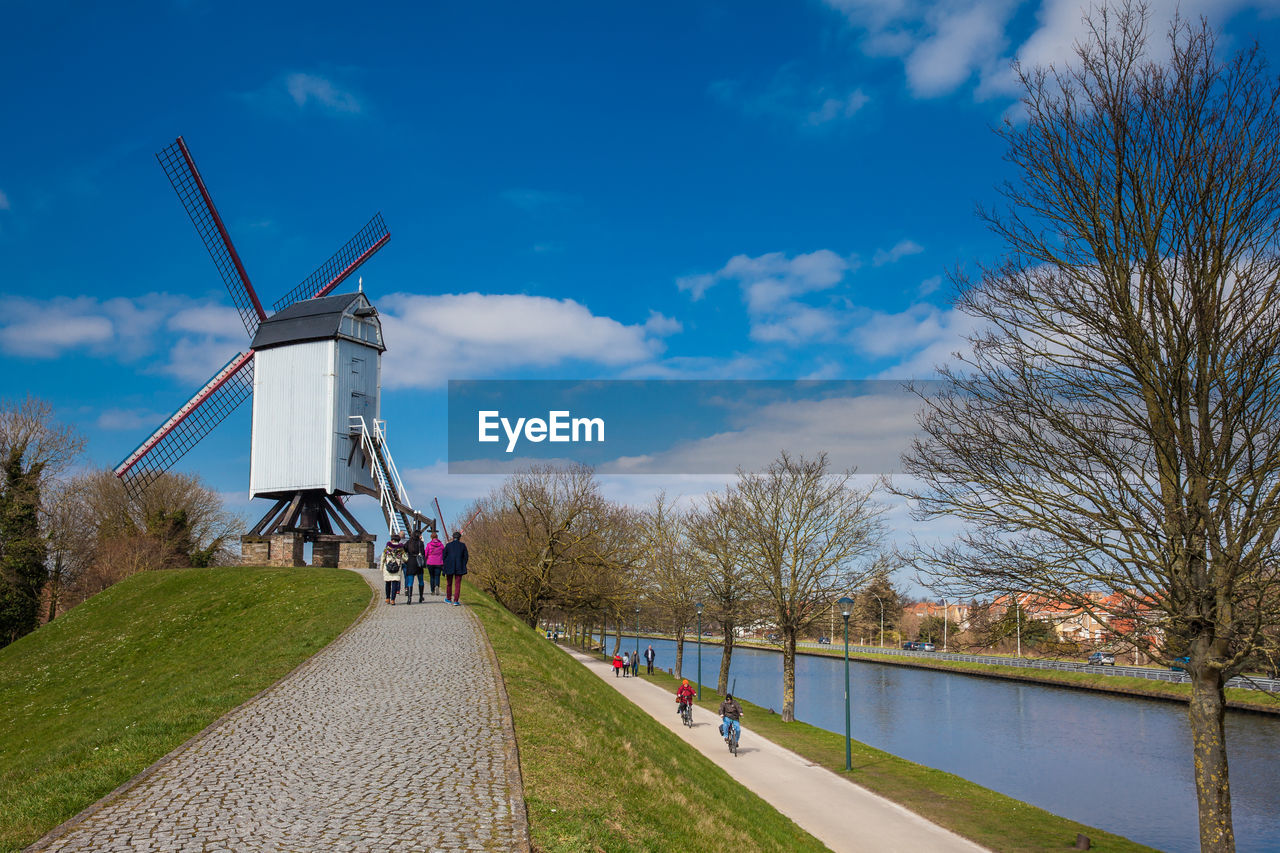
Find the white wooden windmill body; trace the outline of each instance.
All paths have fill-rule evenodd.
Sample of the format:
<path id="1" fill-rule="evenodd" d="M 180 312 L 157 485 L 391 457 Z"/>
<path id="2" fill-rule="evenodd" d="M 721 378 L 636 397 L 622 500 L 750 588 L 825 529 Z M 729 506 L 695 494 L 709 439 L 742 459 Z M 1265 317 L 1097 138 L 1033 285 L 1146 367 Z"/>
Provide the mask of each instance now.
<path id="1" fill-rule="evenodd" d="M 257 357 L 254 378 L 250 497 L 280 498 L 302 491 L 321 490 L 330 495 L 350 495 L 379 488 L 366 454 L 352 451 L 362 425 L 369 430 L 380 415 L 381 354 L 385 349 L 377 313 L 363 293 L 317 298 L 290 306 L 262 322 L 252 344 Z"/>

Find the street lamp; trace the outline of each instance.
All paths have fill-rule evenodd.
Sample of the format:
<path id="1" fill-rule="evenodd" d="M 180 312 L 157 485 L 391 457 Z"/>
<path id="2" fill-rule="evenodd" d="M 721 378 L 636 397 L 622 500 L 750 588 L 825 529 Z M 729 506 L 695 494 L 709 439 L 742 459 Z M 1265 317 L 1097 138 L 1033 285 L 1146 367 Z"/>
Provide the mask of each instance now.
<path id="1" fill-rule="evenodd" d="M 882 599 L 878 594 L 872 593 L 878 602 L 880 607 L 880 647 L 884 648 L 884 603 Z"/>
<path id="2" fill-rule="evenodd" d="M 701 701 L 701 638 L 702 634 L 701 627 L 701 618 L 704 605 L 700 602 L 695 604 L 695 608 L 698 616 L 697 622 L 698 626 L 697 655 L 697 699 Z"/>
<path id="3" fill-rule="evenodd" d="M 638 657 L 638 649 L 640 626 L 639 620 L 641 609 L 639 605 L 635 606 L 636 622 L 636 634 L 635 653 Z"/>
<path id="4" fill-rule="evenodd" d="M 946 602 L 945 597 L 942 601 L 944 609 L 944 652 L 947 652 L 949 607 Z"/>
<path id="5" fill-rule="evenodd" d="M 849 655 L 849 641 L 848 626 L 853 600 L 847 596 L 841 598 L 838 602 L 841 606 L 844 623 L 844 649 L 845 689 L 844 693 L 845 703 L 846 731 L 846 771 L 851 771 L 851 727 L 850 704 Z"/>
<path id="6" fill-rule="evenodd" d="M 1020 603 L 1015 593 L 1014 598 L 1015 602 L 1016 628 L 1017 632 L 1017 657 L 1021 658 L 1020 627 Z"/>

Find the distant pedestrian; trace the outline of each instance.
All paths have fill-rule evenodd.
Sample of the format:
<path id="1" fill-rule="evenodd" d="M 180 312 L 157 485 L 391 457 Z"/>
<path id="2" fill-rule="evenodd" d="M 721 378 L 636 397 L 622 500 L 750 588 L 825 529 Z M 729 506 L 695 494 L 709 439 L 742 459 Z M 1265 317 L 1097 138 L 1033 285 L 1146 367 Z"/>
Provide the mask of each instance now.
<path id="1" fill-rule="evenodd" d="M 615 653 L 612 660 L 612 664 L 614 671 L 615 677 L 618 677 L 621 672 L 623 664 L 622 658 L 619 654 Z"/>
<path id="2" fill-rule="evenodd" d="M 657 654 L 650 643 L 644 653 L 644 657 L 647 665 L 647 674 L 653 675 L 654 671 L 654 662 Z"/>
<path id="3" fill-rule="evenodd" d="M 630 654 L 627 652 L 623 652 L 622 661 L 623 677 L 627 677 L 630 675 L 631 665 Z"/>
<path id="4" fill-rule="evenodd" d="M 425 552 L 426 568 L 430 576 L 430 591 L 432 595 L 439 595 L 440 579 L 443 566 L 443 554 L 445 546 L 439 538 L 437 533 L 433 530 L 430 535 L 430 539 L 425 544 Z"/>
<path id="5" fill-rule="evenodd" d="M 405 559 L 405 549 L 400 540 L 402 535 L 394 532 L 384 548 L 379 563 L 385 586 L 385 603 L 394 605 L 399 592 Z"/>
<path id="6" fill-rule="evenodd" d="M 446 577 L 446 600 L 456 606 L 460 606 L 460 593 L 463 576 L 467 573 L 467 564 L 469 557 L 467 547 L 461 540 L 461 531 L 454 531 L 452 541 L 444 547 L 442 570 Z"/>
<path id="7" fill-rule="evenodd" d="M 405 546 L 406 556 L 406 561 L 404 569 L 405 579 L 405 590 L 407 603 L 412 603 L 415 580 L 418 590 L 418 602 L 423 603 L 423 586 L 425 562 L 425 552 L 420 530 L 414 530 Z"/>

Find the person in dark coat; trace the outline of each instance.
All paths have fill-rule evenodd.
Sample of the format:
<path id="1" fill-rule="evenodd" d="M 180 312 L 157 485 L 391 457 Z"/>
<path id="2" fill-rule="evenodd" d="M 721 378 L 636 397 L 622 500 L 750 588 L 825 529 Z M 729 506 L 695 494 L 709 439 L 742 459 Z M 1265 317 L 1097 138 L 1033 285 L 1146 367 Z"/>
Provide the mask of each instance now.
<path id="1" fill-rule="evenodd" d="M 653 675 L 654 670 L 654 662 L 657 654 L 650 643 L 644 653 L 644 657 L 647 667 L 647 674 Z"/>
<path id="2" fill-rule="evenodd" d="M 423 586 L 425 562 L 425 550 L 420 530 L 413 530 L 405 547 L 406 559 L 404 569 L 407 603 L 412 603 L 413 586 L 416 580 L 418 590 L 418 602 L 423 603 Z"/>
<path id="3" fill-rule="evenodd" d="M 467 564 L 469 557 L 467 547 L 461 540 L 461 531 L 454 531 L 451 541 L 445 546 L 443 554 L 443 571 L 446 576 L 446 601 L 456 606 L 461 606 L 459 600 L 462 578 L 467 572 Z"/>

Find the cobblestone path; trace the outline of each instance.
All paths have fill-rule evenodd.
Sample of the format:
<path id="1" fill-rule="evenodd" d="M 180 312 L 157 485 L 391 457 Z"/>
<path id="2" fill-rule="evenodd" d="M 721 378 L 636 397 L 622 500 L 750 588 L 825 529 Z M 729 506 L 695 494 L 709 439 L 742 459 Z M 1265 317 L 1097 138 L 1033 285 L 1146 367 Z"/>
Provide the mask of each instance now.
<path id="1" fill-rule="evenodd" d="M 233 712 L 121 793 L 110 796 L 30 849 L 78 851 L 168 850 L 241 851 L 528 850 L 527 828 L 513 735 L 492 654 L 478 623 L 465 607 L 446 606 L 442 595 L 418 604 L 383 605 L 380 574 L 361 572 L 376 587 L 377 603 L 365 618 L 282 683 Z"/>

